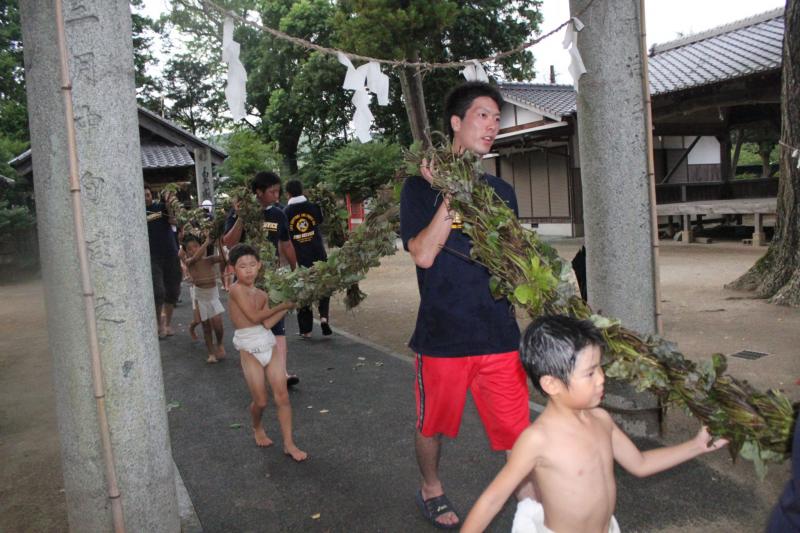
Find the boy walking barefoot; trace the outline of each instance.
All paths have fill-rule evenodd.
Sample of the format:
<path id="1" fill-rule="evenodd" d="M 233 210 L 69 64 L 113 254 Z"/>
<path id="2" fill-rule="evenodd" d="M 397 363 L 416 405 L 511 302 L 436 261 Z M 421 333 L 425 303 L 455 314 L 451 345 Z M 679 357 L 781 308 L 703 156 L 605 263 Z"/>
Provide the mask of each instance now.
<path id="1" fill-rule="evenodd" d="M 512 532 L 620 532 L 613 514 L 616 500 L 616 486 L 613 469 L 614 460 L 636 477 L 644 477 L 667 469 L 705 453 L 721 448 L 728 442 L 721 439 L 713 442 L 704 426 L 692 440 L 678 445 L 640 452 L 605 410 L 598 407 L 603 395 L 604 376 L 600 363 L 604 343 L 600 332 L 592 323 L 563 316 L 549 316 L 538 319 L 528 327 L 521 344 L 522 363 L 535 386 L 549 398 L 546 408 L 533 424 L 520 435 L 505 466 L 477 501 L 466 520 L 462 532 L 477 532 L 485 529 L 521 481 L 531 475 L 535 478 L 542 503 L 527 499 L 519 503 Z"/>
<path id="2" fill-rule="evenodd" d="M 215 363 L 226 357 L 223 342 L 224 330 L 221 314 L 225 311 L 220 301 L 217 286 L 217 275 L 216 264 L 226 262 L 221 254 L 206 256 L 210 241 L 207 232 L 202 246 L 196 236 L 189 234 L 184 238 L 183 244 L 186 251 L 186 260 L 187 270 L 193 284 L 192 301 L 195 316 L 189 332 L 193 334 L 193 325 L 198 317 L 202 326 L 208 356 L 207 363 Z M 216 346 L 213 342 L 216 335 Z"/>
<path id="3" fill-rule="evenodd" d="M 238 244 L 230 251 L 229 261 L 234 267 L 237 280 L 230 288 L 230 317 L 236 329 L 233 339 L 234 346 L 239 350 L 243 373 L 252 397 L 250 412 L 257 446 L 266 447 L 274 444 L 263 428 L 261 417 L 267 403 L 266 381 L 272 390 L 284 443 L 284 453 L 299 463 L 307 458 L 307 454 L 295 445 L 292 435 L 292 415 L 287 388 L 285 351 L 275 349 L 276 339 L 270 328 L 280 321 L 294 304 L 286 302 L 270 309 L 267 293 L 253 286 L 262 266 L 257 251 L 251 245 Z"/>

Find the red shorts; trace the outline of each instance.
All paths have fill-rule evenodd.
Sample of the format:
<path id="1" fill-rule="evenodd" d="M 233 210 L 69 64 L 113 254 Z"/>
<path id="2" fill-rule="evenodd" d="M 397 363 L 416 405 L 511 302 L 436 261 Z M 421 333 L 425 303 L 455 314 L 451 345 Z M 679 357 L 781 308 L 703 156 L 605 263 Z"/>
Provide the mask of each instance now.
<path id="1" fill-rule="evenodd" d="M 468 387 L 471 392 L 493 450 L 510 450 L 520 433 L 530 424 L 529 401 L 526 376 L 517 351 L 505 353 L 458 357 L 435 357 L 418 354 L 416 360 L 416 379 L 415 390 L 417 413 L 417 428 L 423 436 L 431 437 L 441 433 L 454 439 L 458 434 Z"/>

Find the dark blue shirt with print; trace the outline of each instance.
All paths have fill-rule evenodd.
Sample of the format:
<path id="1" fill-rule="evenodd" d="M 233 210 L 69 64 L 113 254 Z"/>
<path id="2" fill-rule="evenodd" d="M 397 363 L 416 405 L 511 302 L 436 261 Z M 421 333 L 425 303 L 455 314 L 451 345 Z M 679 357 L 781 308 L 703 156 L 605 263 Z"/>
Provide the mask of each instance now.
<path id="1" fill-rule="evenodd" d="M 417 267 L 416 272 L 421 300 L 414 332 L 408 344 L 415 352 L 433 356 L 450 357 L 502 353 L 518 350 L 520 334 L 513 307 L 507 299 L 494 300 L 489 289 L 490 274 L 486 268 L 470 260 L 471 241 L 463 232 L 461 224 L 455 216 L 448 239 L 430 267 L 426 269 Z M 404 247 L 408 251 L 408 242 L 428 226 L 442 201 L 441 194 L 436 191 L 422 177 L 409 177 L 405 181 L 401 197 L 401 236 Z M 514 189 L 501 179 L 487 174 L 483 178 L 517 215 L 518 211 Z"/>
<path id="2" fill-rule="evenodd" d="M 284 212 L 278 207 L 273 205 L 264 210 L 264 219 L 263 226 L 269 240 L 275 248 L 277 254 L 279 255 L 278 248 L 279 241 L 289 241 L 288 223 Z M 237 220 L 237 215 L 235 210 L 231 209 L 226 220 L 224 232 L 229 232 Z M 243 230 L 240 242 L 246 242 L 246 232 Z"/>

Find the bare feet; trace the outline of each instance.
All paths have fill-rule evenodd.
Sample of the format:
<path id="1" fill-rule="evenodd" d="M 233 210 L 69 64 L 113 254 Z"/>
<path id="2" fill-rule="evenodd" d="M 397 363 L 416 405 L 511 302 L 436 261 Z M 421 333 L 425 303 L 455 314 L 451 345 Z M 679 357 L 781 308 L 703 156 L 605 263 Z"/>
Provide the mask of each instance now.
<path id="1" fill-rule="evenodd" d="M 227 355 L 223 345 L 219 344 L 216 351 L 215 355 L 217 360 L 221 360 L 225 359 Z"/>
<path id="2" fill-rule="evenodd" d="M 198 340 L 198 336 L 195 330 L 195 328 L 200 324 L 198 323 L 194 323 L 194 322 L 190 324 L 189 329 L 190 336 L 192 341 L 194 341 Z"/>
<path id="3" fill-rule="evenodd" d="M 206 362 L 210 364 L 218 363 L 218 359 L 216 358 L 214 354 L 209 354 Z"/>
<path id="4" fill-rule="evenodd" d="M 174 336 L 174 330 L 169 326 L 167 326 L 164 330 L 165 335 L 168 336 Z"/>
<path id="5" fill-rule="evenodd" d="M 272 440 L 266 435 L 265 431 L 262 426 L 253 427 L 254 435 L 257 446 L 262 447 L 268 447 L 274 444 Z"/>
<path id="6" fill-rule="evenodd" d="M 285 455 L 289 456 L 296 462 L 301 462 L 305 461 L 308 457 L 307 453 L 301 450 L 295 445 L 291 444 L 292 445 L 284 445 L 284 451 Z"/>

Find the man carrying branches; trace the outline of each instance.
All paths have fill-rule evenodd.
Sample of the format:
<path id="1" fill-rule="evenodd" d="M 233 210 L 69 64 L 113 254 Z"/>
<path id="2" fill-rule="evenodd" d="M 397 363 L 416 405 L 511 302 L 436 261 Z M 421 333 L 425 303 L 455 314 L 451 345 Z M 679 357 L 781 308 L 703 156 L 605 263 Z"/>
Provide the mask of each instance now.
<path id="1" fill-rule="evenodd" d="M 518 354 L 520 336 L 513 307 L 507 299 L 494 300 L 490 291 L 490 274 L 486 268 L 470 260 L 471 241 L 464 232 L 459 214 L 450 210 L 449 198 L 438 193 L 430 184 L 435 170 L 422 165 L 422 177 L 407 177 L 401 196 L 401 238 L 417 267 L 417 276 L 421 299 L 416 326 L 409 345 L 417 353 L 415 394 L 417 403 L 416 454 L 423 482 L 416 499 L 423 516 L 437 527 L 450 529 L 460 527 L 460 519 L 445 494 L 438 472 L 442 436 L 457 437 L 468 388 L 472 394 L 492 448 L 496 450 L 510 450 L 518 436 L 530 423 L 526 378 Z M 497 89 L 486 83 L 468 82 L 452 90 L 445 102 L 445 125 L 457 151 L 468 150 L 480 155 L 488 153 L 498 132 L 502 99 Z M 484 174 L 483 178 L 516 213 L 517 204 L 513 188 L 495 176 Z M 527 479 L 519 488 L 518 497 L 534 497 L 534 487 Z"/>

